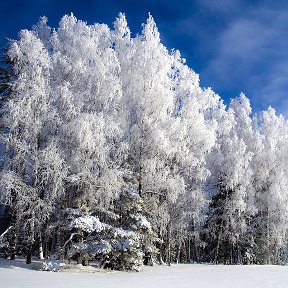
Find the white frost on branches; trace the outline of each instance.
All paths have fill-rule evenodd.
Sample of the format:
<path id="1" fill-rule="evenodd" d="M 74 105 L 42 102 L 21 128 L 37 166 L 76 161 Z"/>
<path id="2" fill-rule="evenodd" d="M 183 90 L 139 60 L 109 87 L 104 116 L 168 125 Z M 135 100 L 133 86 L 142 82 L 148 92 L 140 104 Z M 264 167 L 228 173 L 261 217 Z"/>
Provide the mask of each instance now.
<path id="1" fill-rule="evenodd" d="M 103 224 L 101 223 L 97 217 L 93 216 L 84 216 L 73 219 L 72 222 L 69 224 L 68 229 L 70 230 L 74 229 L 78 229 L 82 231 L 84 231 L 88 233 L 95 232 L 99 232 L 103 230 L 104 228 Z"/>

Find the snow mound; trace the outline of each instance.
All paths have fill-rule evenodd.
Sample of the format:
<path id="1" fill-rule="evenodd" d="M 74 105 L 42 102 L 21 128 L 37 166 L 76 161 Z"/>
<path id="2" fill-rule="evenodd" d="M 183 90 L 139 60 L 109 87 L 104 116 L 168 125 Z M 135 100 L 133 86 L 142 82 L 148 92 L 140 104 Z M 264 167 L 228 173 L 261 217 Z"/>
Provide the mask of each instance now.
<path id="1" fill-rule="evenodd" d="M 66 263 L 63 263 L 58 260 L 52 260 L 48 261 L 45 261 L 42 265 L 42 270 L 45 271 L 57 272 L 62 270 L 64 268 L 65 264 Z"/>

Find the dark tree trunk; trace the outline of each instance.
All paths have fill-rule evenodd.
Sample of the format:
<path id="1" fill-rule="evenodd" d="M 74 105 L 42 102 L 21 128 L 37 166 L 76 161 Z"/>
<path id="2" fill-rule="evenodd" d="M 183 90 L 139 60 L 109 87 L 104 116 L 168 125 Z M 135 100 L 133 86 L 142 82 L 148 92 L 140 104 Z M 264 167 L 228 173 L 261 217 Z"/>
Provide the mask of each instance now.
<path id="1" fill-rule="evenodd" d="M 170 224 L 168 224 L 168 229 L 167 236 L 168 234 L 167 241 L 167 247 L 166 258 L 166 262 L 170 267 L 171 265 L 171 237 Z"/>
<path id="2" fill-rule="evenodd" d="M 30 243 L 28 247 L 28 253 L 26 259 L 26 264 L 30 264 L 32 263 L 32 259 L 33 247 L 34 246 L 33 243 Z"/>
<path id="3" fill-rule="evenodd" d="M 14 260 L 16 257 L 16 240 L 17 238 L 16 233 L 14 227 L 13 230 L 11 234 L 11 237 L 9 237 L 9 256 L 8 256 L 10 260 Z"/>
<path id="4" fill-rule="evenodd" d="M 191 263 L 191 242 L 190 237 L 188 237 L 186 249 L 187 249 L 187 253 L 186 251 L 187 255 L 187 263 Z"/>
<path id="5" fill-rule="evenodd" d="M 49 255 L 49 248 L 50 236 L 49 238 L 47 231 L 44 236 L 44 245 L 43 243 L 44 249 L 44 258 L 47 259 Z"/>
<path id="6" fill-rule="evenodd" d="M 139 171 L 139 176 L 138 191 L 140 197 L 144 196 L 143 195 L 143 191 L 142 180 L 142 168 L 140 164 Z"/>

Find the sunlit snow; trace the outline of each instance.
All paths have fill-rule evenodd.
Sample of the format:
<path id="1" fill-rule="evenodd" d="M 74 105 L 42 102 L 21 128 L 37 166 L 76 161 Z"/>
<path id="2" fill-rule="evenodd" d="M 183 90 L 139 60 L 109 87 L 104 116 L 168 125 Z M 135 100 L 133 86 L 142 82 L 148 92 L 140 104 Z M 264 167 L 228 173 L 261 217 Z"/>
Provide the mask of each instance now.
<path id="1" fill-rule="evenodd" d="M 196 264 L 182 264 L 169 266 L 144 267 L 140 273 L 134 272 L 106 271 L 91 267 L 84 267 L 81 265 L 77 265 L 73 268 L 56 273 L 51 272 L 35 271 L 29 266 L 19 260 L 13 261 L 0 259 L 0 271 L 1 287 L 5 287 L 14 288 L 18 287 L 25 288 L 54 287 L 59 288 L 63 287 L 76 288 L 89 288 L 93 287 L 110 288 L 140 288 L 144 287 L 155 288 L 180 288 L 184 287 L 207 288 L 231 288 L 270 288 L 268 287 L 278 288 L 287 287 L 288 279 L 288 266 L 270 266 L 220 265 Z"/>

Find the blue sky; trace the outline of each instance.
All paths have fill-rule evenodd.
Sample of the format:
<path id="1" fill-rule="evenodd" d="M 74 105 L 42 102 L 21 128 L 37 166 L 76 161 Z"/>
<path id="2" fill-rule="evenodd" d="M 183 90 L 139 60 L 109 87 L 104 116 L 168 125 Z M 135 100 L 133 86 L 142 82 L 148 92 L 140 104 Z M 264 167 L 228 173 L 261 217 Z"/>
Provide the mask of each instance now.
<path id="1" fill-rule="evenodd" d="M 240 92 L 244 92 L 251 100 L 254 112 L 265 109 L 270 105 L 276 108 L 278 112 L 288 116 L 288 1 L 276 0 L 249 1 L 241 0 L 180 0 L 176 1 L 160 0 L 75 0 L 18 0 L 1 1 L 0 8 L 0 37 L 16 38 L 19 30 L 26 28 L 30 29 L 38 20 L 39 16 L 47 15 L 50 27 L 57 27 L 60 18 L 65 14 L 73 13 L 77 18 L 86 21 L 89 25 L 96 22 L 105 23 L 111 25 L 119 12 L 125 12 L 131 31 L 134 35 L 141 30 L 141 23 L 145 22 L 149 11 L 151 12 L 156 22 L 161 35 L 162 42 L 170 49 L 174 48 L 179 49 L 189 66 L 199 73 L 202 87 L 211 87 L 216 92 L 228 103 L 230 98 L 237 96 Z"/>

